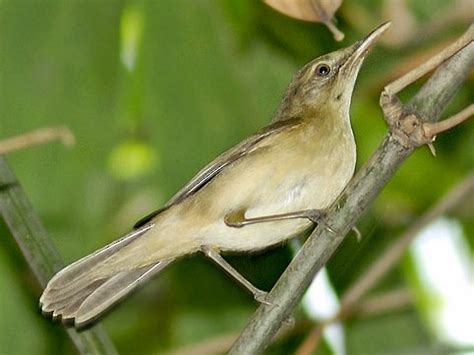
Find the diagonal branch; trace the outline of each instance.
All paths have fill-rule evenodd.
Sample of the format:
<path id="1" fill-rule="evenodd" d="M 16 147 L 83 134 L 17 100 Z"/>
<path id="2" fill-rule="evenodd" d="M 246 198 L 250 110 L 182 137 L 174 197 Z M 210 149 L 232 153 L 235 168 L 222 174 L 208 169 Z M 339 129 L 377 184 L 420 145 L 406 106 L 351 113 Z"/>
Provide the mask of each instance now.
<path id="1" fill-rule="evenodd" d="M 60 256 L 48 236 L 44 227 L 4 158 L 0 156 L 0 213 L 20 248 L 25 258 L 40 284 L 44 287 L 53 274 L 63 266 Z M 68 333 L 80 354 L 117 354 L 116 350 L 105 332 L 99 325 L 92 329 L 80 332 L 73 329 L 67 329 Z"/>
<path id="2" fill-rule="evenodd" d="M 352 307 L 390 271 L 398 262 L 403 255 L 410 244 L 419 233 L 431 223 L 457 206 L 474 191 L 474 170 L 449 192 L 435 205 L 424 214 L 384 253 L 373 263 L 370 267 L 343 295 L 341 301 L 341 314 Z"/>
<path id="3" fill-rule="evenodd" d="M 267 299 L 271 305 L 261 305 L 257 310 L 230 350 L 230 354 L 251 354 L 262 353 L 269 344 L 285 319 L 290 316 L 293 309 L 299 302 L 317 273 L 335 252 L 346 235 L 409 155 L 414 151 L 415 147 L 403 145 L 390 131 L 385 137 L 378 149 L 351 181 L 336 203 L 329 210 L 327 223 L 339 233 L 334 234 L 321 227 L 316 228 L 272 289 Z M 450 59 L 440 66 L 414 97 L 409 104 L 403 107 L 404 111 L 409 111 L 432 122 L 439 120 L 441 114 L 474 65 L 474 44 L 472 42 Z"/>
<path id="4" fill-rule="evenodd" d="M 346 319 L 354 314 L 360 315 L 361 311 L 385 310 L 390 309 L 391 301 L 387 302 L 386 294 L 381 298 L 377 296 L 373 296 L 369 301 L 362 299 L 371 289 L 381 281 L 386 274 L 396 266 L 415 237 L 425 228 L 431 223 L 442 216 L 448 213 L 469 197 L 474 191 L 474 171 L 472 171 L 464 179 L 453 188 L 440 200 L 417 220 L 405 233 L 378 258 L 372 264 L 363 274 L 360 278 L 355 281 L 343 294 L 341 298 L 341 305 L 339 311 L 333 318 L 316 323 L 310 332 L 299 348 L 298 355 L 308 354 L 312 354 L 318 345 L 320 334 L 326 325 L 336 321 Z M 402 305 L 404 301 L 403 297 L 393 298 L 397 302 L 401 299 Z M 388 294 L 393 297 L 393 293 Z"/>

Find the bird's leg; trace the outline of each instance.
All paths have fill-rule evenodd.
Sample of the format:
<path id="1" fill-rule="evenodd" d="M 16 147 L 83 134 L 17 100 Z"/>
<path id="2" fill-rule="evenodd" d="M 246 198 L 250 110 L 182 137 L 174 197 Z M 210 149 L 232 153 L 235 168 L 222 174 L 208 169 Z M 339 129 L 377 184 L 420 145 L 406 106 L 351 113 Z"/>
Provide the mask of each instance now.
<path id="1" fill-rule="evenodd" d="M 253 295 L 254 299 L 259 302 L 268 305 L 273 305 L 266 301 L 267 292 L 261 290 L 256 287 L 251 283 L 234 268 L 220 255 L 218 248 L 206 245 L 200 247 L 203 254 L 211 259 L 219 266 L 231 276 Z"/>
<path id="2" fill-rule="evenodd" d="M 271 215 L 248 218 L 245 217 L 245 211 L 240 210 L 232 213 L 227 214 L 224 218 L 226 224 L 231 227 L 240 228 L 248 225 L 266 222 L 286 220 L 293 219 L 299 219 L 301 218 L 308 219 L 312 222 L 319 225 L 323 225 L 329 232 L 335 233 L 335 231 L 327 225 L 324 219 L 325 217 L 325 211 L 321 210 L 313 209 L 303 210 L 280 214 Z"/>

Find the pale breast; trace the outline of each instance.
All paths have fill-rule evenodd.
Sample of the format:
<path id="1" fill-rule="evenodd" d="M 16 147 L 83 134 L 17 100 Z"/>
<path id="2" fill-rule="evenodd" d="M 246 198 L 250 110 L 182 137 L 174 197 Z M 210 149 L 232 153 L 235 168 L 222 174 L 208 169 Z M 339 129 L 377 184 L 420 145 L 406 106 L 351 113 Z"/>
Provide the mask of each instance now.
<path id="1" fill-rule="evenodd" d="M 324 136 L 303 130 L 298 134 L 283 138 L 260 153 L 245 159 L 217 179 L 207 192 L 212 194 L 213 200 L 206 200 L 207 212 L 215 222 L 203 227 L 202 236 L 207 243 L 218 245 L 224 250 L 257 250 L 282 241 L 299 233 L 312 225 L 308 220 L 300 219 L 272 222 L 266 222 L 237 229 L 226 226 L 223 220 L 223 216 L 234 209 L 245 208 L 247 217 L 254 217 L 278 214 L 307 209 L 323 209 L 329 206 L 342 191 L 352 176 L 355 164 L 355 145 L 353 136 L 349 126 L 349 132 L 341 131 L 337 134 Z"/>
<path id="2" fill-rule="evenodd" d="M 279 211 L 281 213 L 310 208 L 317 209 L 323 209 L 327 207 L 335 200 L 352 176 L 355 165 L 355 145 L 351 130 L 337 134 L 329 134 L 323 137 L 322 134 L 310 132 L 306 129 L 274 148 L 275 152 L 267 155 L 267 163 L 273 167 L 273 172 L 263 184 L 261 184 L 255 196 L 254 205 L 249 206 L 248 213 L 250 215 Z"/>

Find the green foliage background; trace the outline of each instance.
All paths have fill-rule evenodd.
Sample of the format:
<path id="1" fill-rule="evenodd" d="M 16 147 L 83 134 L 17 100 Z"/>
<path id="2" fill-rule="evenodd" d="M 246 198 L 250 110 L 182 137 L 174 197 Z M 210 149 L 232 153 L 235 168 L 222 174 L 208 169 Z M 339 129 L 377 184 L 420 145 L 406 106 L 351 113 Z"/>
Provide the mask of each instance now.
<path id="1" fill-rule="evenodd" d="M 0 138 L 5 138 L 45 126 L 66 125 L 76 134 L 77 144 L 72 150 L 51 144 L 10 154 L 9 161 L 67 263 L 73 261 L 125 233 L 137 219 L 160 206 L 201 167 L 223 151 L 270 121 L 284 90 L 296 70 L 313 57 L 340 47 L 323 25 L 303 23 L 286 18 L 252 0 L 82 1 L 24 1 L 0 0 Z M 159 353 L 241 330 L 256 306 L 250 297 L 204 258 L 198 255 L 177 263 L 106 317 L 102 322 L 122 354 Z M 474 126 L 470 122 L 438 138 L 438 156 L 435 160 L 424 147 L 409 159 L 360 223 L 362 243 L 350 237 L 328 265 L 335 288 L 340 294 L 402 231 L 470 170 L 474 161 Z M 34 354 L 71 353 L 72 346 L 59 325 L 42 318 L 37 306 L 40 290 L 5 226 L 0 226 L 0 354 Z M 381 45 L 373 51 L 361 73 L 353 99 L 352 118 L 359 149 L 359 164 L 367 160 L 387 131 L 378 106 L 378 95 L 396 64 L 414 53 L 433 47 L 463 31 L 467 27 L 461 23 L 406 49 L 391 49 Z M 415 307 L 373 318 L 355 319 L 347 324 L 347 346 L 351 354 L 404 353 L 429 353 L 438 346 Z M 269 289 L 292 257 L 289 248 L 283 246 L 258 256 L 232 256 L 230 261 L 261 288 Z M 123 32 L 128 23 L 139 32 L 134 71 L 127 70 L 120 60 Z M 410 1 L 412 7 L 421 23 L 439 15 L 450 1 Z M 282 354 L 293 351 L 309 329 L 303 327 L 272 347 L 268 353 Z M 350 13 L 343 4 L 340 26 L 346 33 L 345 46 L 366 34 L 349 26 Z M 455 98 L 448 112 L 455 112 L 474 100 L 472 79 Z M 406 287 L 407 265 L 394 271 L 380 288 Z M 472 213 L 457 214 L 474 246 Z M 379 12 L 380 2 L 365 1 L 361 4 L 374 16 L 374 25 L 383 22 Z"/>

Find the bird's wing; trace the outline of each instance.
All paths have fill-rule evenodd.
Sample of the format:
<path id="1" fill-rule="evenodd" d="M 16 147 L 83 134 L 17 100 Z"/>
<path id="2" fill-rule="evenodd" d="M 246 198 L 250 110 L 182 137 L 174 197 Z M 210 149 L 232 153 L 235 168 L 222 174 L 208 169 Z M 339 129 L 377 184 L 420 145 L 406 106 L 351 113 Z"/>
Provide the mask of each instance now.
<path id="1" fill-rule="evenodd" d="M 299 118 L 292 118 L 287 120 L 277 121 L 263 128 L 256 133 L 222 154 L 196 174 L 183 188 L 174 195 L 164 207 L 148 215 L 140 220 L 135 224 L 134 228 L 138 228 L 149 222 L 156 216 L 173 205 L 178 204 L 201 189 L 222 171 L 226 167 L 252 151 L 258 143 L 275 134 L 284 130 L 298 126 L 303 121 Z"/>
<path id="2" fill-rule="evenodd" d="M 256 133 L 222 154 L 206 166 L 179 191 L 171 199 L 167 205 L 171 205 L 179 203 L 199 190 L 203 187 L 223 170 L 227 166 L 231 164 L 247 154 L 260 142 L 270 136 L 276 133 L 293 127 L 300 124 L 301 120 L 299 119 L 293 119 L 289 120 L 276 122 L 262 129 Z"/>

